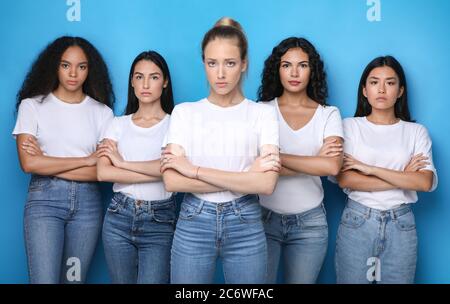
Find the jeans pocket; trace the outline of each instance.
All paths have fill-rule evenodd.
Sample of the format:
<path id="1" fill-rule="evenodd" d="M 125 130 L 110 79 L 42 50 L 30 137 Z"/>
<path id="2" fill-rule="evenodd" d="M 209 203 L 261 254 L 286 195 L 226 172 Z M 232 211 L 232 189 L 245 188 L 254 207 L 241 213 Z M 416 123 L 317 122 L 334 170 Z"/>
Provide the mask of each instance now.
<path id="1" fill-rule="evenodd" d="M 120 209 L 120 207 L 121 205 L 113 198 L 111 201 L 110 205 L 108 206 L 107 211 L 111 213 L 118 213 Z"/>
<path id="2" fill-rule="evenodd" d="M 301 223 L 302 229 L 309 230 L 317 230 L 328 229 L 327 219 L 325 214 L 322 209 L 320 213 L 318 213 L 314 214 L 301 219 Z"/>
<path id="3" fill-rule="evenodd" d="M 152 216 L 155 221 L 159 223 L 172 224 L 176 223 L 175 222 L 175 206 L 174 204 L 170 204 L 165 208 L 159 208 L 152 210 Z"/>
<path id="4" fill-rule="evenodd" d="M 262 223 L 262 214 L 260 205 L 257 203 L 252 203 L 239 210 L 238 216 L 242 223 L 250 224 L 259 222 Z"/>
<path id="5" fill-rule="evenodd" d="M 45 176 L 33 176 L 30 181 L 29 187 L 28 190 L 30 192 L 35 192 L 42 191 L 47 188 L 48 188 L 51 182 L 51 177 Z"/>
<path id="6" fill-rule="evenodd" d="M 410 209 L 410 211 L 402 215 L 395 220 L 395 224 L 398 230 L 403 231 L 410 231 L 415 229 L 416 227 L 415 218 L 413 213 Z"/>
<path id="7" fill-rule="evenodd" d="M 199 214 L 199 212 L 196 207 L 189 204 L 183 203 L 182 203 L 180 208 L 179 217 L 181 219 L 186 220 L 190 220 L 194 218 L 195 216 Z"/>
<path id="8" fill-rule="evenodd" d="M 355 211 L 350 208 L 345 208 L 343 214 L 341 218 L 341 224 L 346 227 L 351 228 L 357 228 L 363 225 L 366 220 L 365 219 L 364 215 L 361 214 Z"/>

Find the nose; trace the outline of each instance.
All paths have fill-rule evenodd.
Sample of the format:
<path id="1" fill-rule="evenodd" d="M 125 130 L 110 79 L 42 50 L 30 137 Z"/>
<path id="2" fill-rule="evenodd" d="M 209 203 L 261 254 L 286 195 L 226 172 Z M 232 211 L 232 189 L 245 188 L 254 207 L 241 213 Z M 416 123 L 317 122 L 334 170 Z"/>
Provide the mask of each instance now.
<path id="1" fill-rule="evenodd" d="M 294 67 L 292 67 L 290 73 L 291 77 L 298 77 L 299 75 L 299 73 L 298 68 Z"/>
<path id="2" fill-rule="evenodd" d="M 385 93 L 385 84 L 381 82 L 380 83 L 380 84 L 378 88 L 378 92 L 381 93 Z"/>
<path id="3" fill-rule="evenodd" d="M 217 77 L 220 79 L 226 78 L 225 77 L 225 70 L 223 65 L 221 64 L 219 64 L 217 73 Z"/>
<path id="4" fill-rule="evenodd" d="M 143 84 L 144 89 L 148 89 L 150 86 L 150 80 L 149 78 L 145 78 Z"/>
<path id="5" fill-rule="evenodd" d="M 71 66 L 70 68 L 69 75 L 71 77 L 76 77 L 77 75 L 77 68 L 75 66 Z"/>

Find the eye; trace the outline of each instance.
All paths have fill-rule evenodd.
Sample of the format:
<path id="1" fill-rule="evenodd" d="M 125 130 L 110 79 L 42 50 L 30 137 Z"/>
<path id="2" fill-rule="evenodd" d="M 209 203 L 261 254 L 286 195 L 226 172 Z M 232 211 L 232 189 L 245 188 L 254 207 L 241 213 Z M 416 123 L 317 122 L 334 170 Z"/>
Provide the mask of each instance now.
<path id="1" fill-rule="evenodd" d="M 280 66 L 283 68 L 288 68 L 289 66 L 289 64 L 288 63 L 284 63 Z"/>
<path id="2" fill-rule="evenodd" d="M 69 64 L 65 63 L 61 63 L 61 67 L 64 69 L 65 69 L 69 68 Z"/>
<path id="3" fill-rule="evenodd" d="M 207 65 L 210 67 L 213 67 L 217 64 L 213 61 L 209 61 L 208 63 L 207 61 Z"/>
<path id="4" fill-rule="evenodd" d="M 136 74 L 135 79 L 139 80 L 142 79 L 142 75 L 137 75 Z"/>
<path id="5" fill-rule="evenodd" d="M 86 70 L 87 69 L 87 65 L 80 65 L 79 69 L 80 68 L 82 70 Z"/>
<path id="6" fill-rule="evenodd" d="M 397 83 L 393 81 L 391 81 L 387 83 L 389 84 L 387 85 L 393 86 Z"/>
<path id="7" fill-rule="evenodd" d="M 234 67 L 236 64 L 237 63 L 233 61 L 229 61 L 228 63 L 227 61 L 227 66 L 230 67 Z"/>
<path id="8" fill-rule="evenodd" d="M 152 80 L 158 80 L 159 78 L 159 76 L 154 75 L 153 77 L 152 75 Z"/>
<path id="9" fill-rule="evenodd" d="M 304 68 L 304 69 L 309 67 L 309 64 L 305 63 L 303 63 L 299 66 L 302 68 Z"/>
<path id="10" fill-rule="evenodd" d="M 373 80 L 368 83 L 371 85 L 376 85 L 377 83 L 377 81 Z"/>

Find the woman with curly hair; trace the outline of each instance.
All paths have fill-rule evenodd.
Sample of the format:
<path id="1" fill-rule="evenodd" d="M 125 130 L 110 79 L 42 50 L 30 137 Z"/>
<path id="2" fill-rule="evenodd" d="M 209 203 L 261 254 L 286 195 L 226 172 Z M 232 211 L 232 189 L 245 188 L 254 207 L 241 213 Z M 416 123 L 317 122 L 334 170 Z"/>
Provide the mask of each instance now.
<path id="1" fill-rule="evenodd" d="M 284 267 L 284 283 L 315 283 L 327 251 L 328 237 L 328 227 L 323 203 L 324 195 L 320 176 L 337 175 L 342 165 L 342 141 L 343 135 L 341 118 L 338 108 L 326 105 L 327 91 L 327 84 L 322 60 L 313 45 L 304 38 L 291 37 L 284 40 L 274 48 L 271 55 L 266 59 L 262 77 L 262 84 L 259 89 L 259 101 L 266 101 L 275 107 L 279 118 L 281 171 L 277 186 L 272 195 L 261 195 L 261 204 L 263 208 L 263 218 L 268 245 L 268 283 L 275 283 L 281 256 Z"/>
<path id="2" fill-rule="evenodd" d="M 17 148 L 20 164 L 24 172 L 32 174 L 24 214 L 24 231 L 30 283 L 80 283 L 85 281 L 90 262 L 95 250 L 102 221 L 102 209 L 100 191 L 97 181 L 96 164 L 101 151 L 96 147 L 105 126 L 113 117 L 112 106 L 114 97 L 107 67 L 100 54 L 91 43 L 81 37 L 60 37 L 48 45 L 33 64 L 17 96 L 18 115 L 13 133 L 17 142 Z"/>

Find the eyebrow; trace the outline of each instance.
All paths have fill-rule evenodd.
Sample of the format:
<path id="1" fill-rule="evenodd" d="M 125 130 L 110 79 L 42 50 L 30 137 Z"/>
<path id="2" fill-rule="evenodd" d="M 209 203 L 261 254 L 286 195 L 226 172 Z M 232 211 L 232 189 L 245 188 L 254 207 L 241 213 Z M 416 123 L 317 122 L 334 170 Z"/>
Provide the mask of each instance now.
<path id="1" fill-rule="evenodd" d="M 73 64 L 69 61 L 65 60 L 61 60 L 61 63 L 64 63 Z M 88 64 L 88 62 L 86 61 L 83 62 L 81 62 L 77 65 Z"/>
<path id="2" fill-rule="evenodd" d="M 234 60 L 232 61 L 237 60 L 239 59 L 237 58 L 226 58 L 223 60 L 227 61 Z M 218 59 L 211 58 L 207 58 L 204 60 L 218 61 Z"/>
<path id="3" fill-rule="evenodd" d="M 386 80 L 397 80 L 397 78 L 395 77 L 390 77 L 386 78 Z M 372 77 L 369 77 L 369 79 L 374 79 L 379 80 L 380 78 L 374 76 L 370 76 Z"/>
<path id="4" fill-rule="evenodd" d="M 157 72 L 153 72 L 155 73 L 151 73 L 148 75 L 161 75 L 161 73 Z M 144 75 L 144 73 L 138 72 L 134 72 L 134 76 L 135 74 Z"/>
<path id="5" fill-rule="evenodd" d="M 284 61 L 281 61 L 281 63 L 293 63 L 291 62 L 286 60 L 282 60 Z M 309 63 L 309 61 L 305 60 L 301 61 L 297 63 Z"/>

